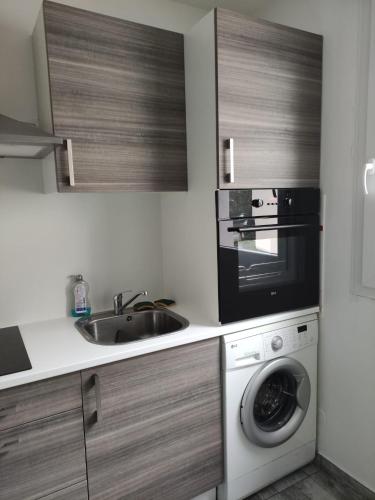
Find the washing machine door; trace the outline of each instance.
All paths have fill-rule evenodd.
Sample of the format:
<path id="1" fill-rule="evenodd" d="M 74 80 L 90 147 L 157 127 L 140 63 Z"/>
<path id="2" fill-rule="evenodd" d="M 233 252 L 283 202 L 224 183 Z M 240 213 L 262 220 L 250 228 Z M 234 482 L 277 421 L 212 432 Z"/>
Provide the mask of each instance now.
<path id="1" fill-rule="evenodd" d="M 254 375 L 248 384 L 242 398 L 240 411 L 242 428 L 245 434 L 250 441 L 262 447 L 273 447 L 285 442 L 297 431 L 304 419 L 309 405 L 311 388 L 308 374 L 303 365 L 294 359 L 283 357 L 271 361 L 263 365 Z"/>

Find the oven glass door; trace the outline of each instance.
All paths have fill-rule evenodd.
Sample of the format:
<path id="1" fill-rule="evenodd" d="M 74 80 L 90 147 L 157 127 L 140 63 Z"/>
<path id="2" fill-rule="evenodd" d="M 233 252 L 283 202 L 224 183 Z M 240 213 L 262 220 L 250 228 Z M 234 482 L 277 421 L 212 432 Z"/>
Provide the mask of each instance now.
<path id="1" fill-rule="evenodd" d="M 219 221 L 219 259 L 220 321 L 224 323 L 318 304 L 319 298 L 319 225 L 318 216 L 258 218 Z"/>

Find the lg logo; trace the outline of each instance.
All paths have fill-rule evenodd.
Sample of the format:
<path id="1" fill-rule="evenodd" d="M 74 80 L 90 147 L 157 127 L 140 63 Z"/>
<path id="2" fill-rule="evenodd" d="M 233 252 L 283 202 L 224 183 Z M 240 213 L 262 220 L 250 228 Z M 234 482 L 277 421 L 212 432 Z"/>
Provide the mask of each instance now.
<path id="1" fill-rule="evenodd" d="M 270 295 L 273 296 L 277 295 L 278 292 L 275 290 L 274 290 L 270 292 Z"/>

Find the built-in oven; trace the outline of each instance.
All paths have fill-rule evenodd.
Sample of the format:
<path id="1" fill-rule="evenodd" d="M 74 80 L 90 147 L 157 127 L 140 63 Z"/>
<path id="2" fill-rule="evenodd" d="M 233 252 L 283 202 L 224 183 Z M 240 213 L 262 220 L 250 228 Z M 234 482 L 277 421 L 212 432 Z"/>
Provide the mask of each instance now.
<path id="1" fill-rule="evenodd" d="M 313 306 L 319 304 L 319 245 L 320 225 L 319 218 L 320 196 L 319 189 L 308 188 L 274 189 L 222 190 L 216 193 L 218 228 L 219 311 L 221 324 L 269 314 Z"/>

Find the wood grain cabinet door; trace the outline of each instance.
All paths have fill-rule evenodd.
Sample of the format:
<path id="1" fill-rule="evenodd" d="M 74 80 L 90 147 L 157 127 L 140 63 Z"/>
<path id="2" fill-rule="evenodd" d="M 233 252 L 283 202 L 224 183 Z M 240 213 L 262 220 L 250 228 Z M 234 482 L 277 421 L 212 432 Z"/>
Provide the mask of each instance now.
<path id="1" fill-rule="evenodd" d="M 47 417 L 77 408 L 82 408 L 81 381 L 80 373 L 74 373 L 19 386 L 0 391 L 0 431 L 39 419 Z"/>
<path id="2" fill-rule="evenodd" d="M 82 409 L 77 409 L 52 417 L 39 420 L 0 432 L 0 500 L 31 500 L 38 499 L 81 482 L 85 483 L 86 477 L 85 454 L 82 414 Z M 84 498 L 81 494 L 75 498 Z"/>
<path id="3" fill-rule="evenodd" d="M 218 187 L 224 189 L 258 187 L 306 187 L 319 185 L 322 64 L 322 36 L 260 20 L 256 20 L 220 8 L 216 12 L 218 131 Z M 231 168 L 233 176 L 230 180 Z"/>
<path id="4" fill-rule="evenodd" d="M 145 499 L 181 500 L 189 499 L 220 484 L 223 478 L 223 466 L 219 340 L 215 339 L 175 348 L 85 371 L 82 376 L 89 492 L 90 500 Z"/>
<path id="5" fill-rule="evenodd" d="M 187 189 L 185 104 L 184 65 L 184 44 L 183 35 L 47 1 L 44 4 L 44 21 L 49 72 L 53 127 L 56 135 L 72 139 L 74 168 L 76 187 L 69 187 L 67 154 L 62 147 L 56 149 L 57 178 L 59 191 L 179 191 Z"/>
<path id="6" fill-rule="evenodd" d="M 78 483 L 71 486 L 62 490 L 57 491 L 49 495 L 44 497 L 40 500 L 88 500 L 88 496 L 87 481 L 82 482 Z"/>

